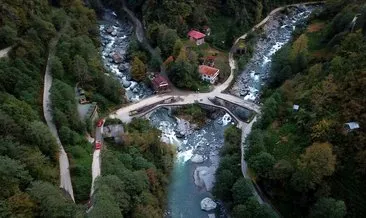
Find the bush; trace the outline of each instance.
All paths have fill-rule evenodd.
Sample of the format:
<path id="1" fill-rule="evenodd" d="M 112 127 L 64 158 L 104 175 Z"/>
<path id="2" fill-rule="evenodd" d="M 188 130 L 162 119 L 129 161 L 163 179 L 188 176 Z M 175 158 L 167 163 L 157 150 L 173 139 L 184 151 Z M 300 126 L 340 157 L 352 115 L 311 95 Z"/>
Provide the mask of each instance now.
<path id="1" fill-rule="evenodd" d="M 0 27 L 0 49 L 9 46 L 13 45 L 17 38 L 17 30 L 7 25 Z"/>

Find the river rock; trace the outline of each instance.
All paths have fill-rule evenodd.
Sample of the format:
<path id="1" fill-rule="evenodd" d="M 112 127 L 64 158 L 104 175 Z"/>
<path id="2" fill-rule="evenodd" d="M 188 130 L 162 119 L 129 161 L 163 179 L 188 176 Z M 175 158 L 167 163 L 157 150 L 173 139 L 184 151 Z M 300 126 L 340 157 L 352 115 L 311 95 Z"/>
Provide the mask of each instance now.
<path id="1" fill-rule="evenodd" d="M 111 26 L 110 26 L 106 28 L 106 32 L 110 34 L 114 31 L 114 28 Z"/>
<path id="2" fill-rule="evenodd" d="M 211 167 L 203 166 L 197 166 L 193 174 L 195 185 L 201 188 L 205 188 L 208 192 L 209 190 L 210 192 L 213 187 L 215 179 L 215 172 L 217 168 L 216 166 L 209 166 Z"/>
<path id="3" fill-rule="evenodd" d="M 217 205 L 211 198 L 206 197 L 206 198 L 203 199 L 200 204 L 201 204 L 201 209 L 207 211 L 209 211 L 215 209 Z"/>
<path id="4" fill-rule="evenodd" d="M 128 64 L 126 63 L 122 64 L 121 63 L 118 67 L 118 68 L 120 71 L 124 71 L 128 69 Z"/>
<path id="5" fill-rule="evenodd" d="M 177 122 L 177 128 L 176 132 L 179 133 L 176 135 L 181 135 L 179 136 L 183 137 L 192 133 L 192 130 L 189 122 L 183 119 L 179 119 L 178 117 Z"/>
<path id="6" fill-rule="evenodd" d="M 208 214 L 208 218 L 215 218 L 216 217 L 215 214 Z"/>
<path id="7" fill-rule="evenodd" d="M 131 86 L 131 82 L 126 80 L 122 80 L 123 87 L 126 88 L 130 87 Z"/>
<path id="8" fill-rule="evenodd" d="M 191 161 L 191 162 L 196 163 L 202 163 L 204 160 L 203 156 L 198 154 L 196 154 L 192 156 Z"/>

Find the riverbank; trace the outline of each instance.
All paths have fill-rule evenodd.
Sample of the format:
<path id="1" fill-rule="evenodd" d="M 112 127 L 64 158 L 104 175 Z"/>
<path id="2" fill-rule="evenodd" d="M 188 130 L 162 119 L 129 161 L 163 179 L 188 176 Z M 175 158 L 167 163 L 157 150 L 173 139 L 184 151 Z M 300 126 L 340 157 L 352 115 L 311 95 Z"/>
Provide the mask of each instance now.
<path id="1" fill-rule="evenodd" d="M 206 112 L 208 116 L 206 121 L 202 128 L 196 129 L 192 129 L 185 134 L 178 137 L 177 132 L 180 132 L 179 119 L 174 117 L 168 109 L 160 108 L 150 115 L 150 123 L 162 131 L 161 141 L 172 144 L 177 148 L 177 156 L 171 177 L 171 181 L 169 185 L 168 200 L 167 209 L 165 217 L 206 217 L 210 214 L 220 215 L 220 211 L 224 211 L 224 208 L 213 209 L 208 212 L 201 209 L 201 202 L 205 197 L 213 198 L 211 193 L 215 178 L 215 174 L 219 161 L 219 151 L 224 142 L 224 132 L 226 128 L 232 124 L 230 116 L 223 111 L 216 109 L 212 109 Z"/>
<path id="2" fill-rule="evenodd" d="M 253 57 L 248 62 L 244 70 L 238 75 L 237 80 L 229 91 L 231 94 L 242 97 L 244 100 L 248 100 L 256 102 L 260 101 L 261 88 L 265 85 L 268 79 L 271 66 L 271 57 L 292 38 L 292 33 L 296 28 L 297 25 L 301 25 L 305 23 L 307 18 L 316 7 L 312 5 L 308 6 L 302 5 L 298 5 L 297 7 L 293 6 L 289 7 L 286 11 L 276 9 L 266 18 L 252 29 L 262 28 L 263 32 L 258 39 L 254 48 Z"/>
<path id="3" fill-rule="evenodd" d="M 128 101 L 132 102 L 136 102 L 144 98 L 151 96 L 154 92 L 143 82 L 137 82 L 132 80 L 130 70 L 131 66 L 130 61 L 127 57 L 127 54 L 133 31 L 133 27 L 127 22 L 121 22 L 118 18 L 116 13 L 110 10 L 105 10 L 102 17 L 99 21 L 99 29 L 101 40 L 102 45 L 101 50 L 101 54 L 105 68 L 115 76 L 117 77 L 125 91 L 125 95 Z"/>

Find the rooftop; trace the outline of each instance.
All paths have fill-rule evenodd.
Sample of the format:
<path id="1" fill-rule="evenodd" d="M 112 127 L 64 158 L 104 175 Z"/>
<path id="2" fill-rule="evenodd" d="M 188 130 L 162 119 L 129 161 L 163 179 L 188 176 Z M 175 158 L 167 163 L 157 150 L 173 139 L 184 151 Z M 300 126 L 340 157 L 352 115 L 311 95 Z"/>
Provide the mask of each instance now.
<path id="1" fill-rule="evenodd" d="M 191 37 L 195 39 L 200 39 L 205 37 L 206 35 L 200 32 L 195 30 L 192 30 L 188 32 L 188 36 Z"/>
<path id="2" fill-rule="evenodd" d="M 351 130 L 355 129 L 359 129 L 360 128 L 359 123 L 355 122 L 349 122 L 344 124 Z"/>
<path id="3" fill-rule="evenodd" d="M 168 84 L 167 80 L 161 75 L 159 74 L 157 74 L 152 80 L 153 85 L 158 87 L 161 86 L 167 86 Z"/>
<path id="4" fill-rule="evenodd" d="M 204 65 L 200 65 L 199 68 L 199 73 L 202 74 L 209 76 L 213 76 L 220 70 L 209 66 Z"/>

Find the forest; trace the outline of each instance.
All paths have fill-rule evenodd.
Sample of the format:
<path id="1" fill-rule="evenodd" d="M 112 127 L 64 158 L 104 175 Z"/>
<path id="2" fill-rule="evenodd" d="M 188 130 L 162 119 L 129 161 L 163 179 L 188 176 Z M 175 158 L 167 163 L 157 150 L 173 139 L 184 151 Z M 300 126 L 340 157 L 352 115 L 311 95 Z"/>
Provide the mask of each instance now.
<path id="1" fill-rule="evenodd" d="M 230 215 L 235 218 L 249 217 L 254 218 L 275 218 L 277 216 L 274 210 L 266 204 L 260 204 L 258 201 L 257 196 L 254 196 L 253 191 L 254 188 L 250 179 L 247 179 L 243 177 L 240 166 L 241 158 L 240 143 L 241 145 L 241 129 L 231 126 L 225 130 L 224 137 L 225 138 L 224 145 L 220 152 L 221 160 L 218 168 L 216 172 L 216 181 L 213 190 L 213 195 L 218 199 L 224 202 L 226 207 L 229 211 Z"/>
<path id="2" fill-rule="evenodd" d="M 85 209 L 83 205 L 88 201 L 91 183 L 91 155 L 92 145 L 84 138 L 89 123 L 80 119 L 76 110 L 75 93 L 74 88 L 77 83 L 86 90 L 88 100 L 97 102 L 101 113 L 113 106 L 124 102 L 122 89 L 117 81 L 112 77 L 104 76 L 105 71 L 98 55 L 99 39 L 95 12 L 91 9 L 87 8 L 81 0 L 56 0 L 52 1 L 42 0 L 25 1 L 21 0 L 2 0 L 0 10 L 0 50 L 11 46 L 9 57 L 0 59 L 0 126 L 0 170 L 1 174 L 0 217 L 71 217 L 82 216 Z M 51 64 L 51 72 L 54 79 L 51 89 L 51 96 L 54 119 L 61 139 L 66 151 L 69 155 L 71 176 L 75 195 L 76 205 L 59 187 L 58 146 L 44 121 L 42 106 L 44 74 L 48 57 L 52 57 Z"/>
<path id="3" fill-rule="evenodd" d="M 128 217 L 139 218 L 145 217 L 158 218 L 163 217 L 164 210 L 166 203 L 166 188 L 168 185 L 170 172 L 172 168 L 175 152 L 174 148 L 170 145 L 160 141 L 161 131 L 151 126 L 148 120 L 138 118 L 125 126 L 125 132 L 123 135 L 123 145 L 119 145 L 114 143 L 108 143 L 108 149 L 102 150 L 102 176 L 97 179 L 96 186 L 96 190 L 93 199 L 94 208 L 89 215 L 91 217 Z"/>
<path id="4" fill-rule="evenodd" d="M 98 51 L 100 44 L 97 21 L 97 17 L 102 11 L 102 3 L 122 14 L 121 6 L 125 4 L 142 20 L 148 40 L 163 60 L 172 60 L 166 64 L 168 74 L 177 87 L 202 91 L 206 85 L 198 81 L 197 67 L 205 52 L 188 44 L 186 34 L 192 28 L 200 30 L 209 25 L 213 32 L 207 39 L 208 45 L 219 51 L 227 51 L 235 38 L 245 32 L 277 6 L 299 2 L 294 0 L 191 0 L 187 1 L 163 0 L 87 0 L 93 10 L 81 0 L 1 0 L 0 13 L 0 49 L 11 47 L 9 57 L 0 59 L 0 217 L 84 217 L 89 199 L 95 207 L 89 215 L 93 217 L 161 217 L 164 211 L 166 188 L 174 156 L 170 146 L 159 141 L 160 132 L 144 120 L 135 120 L 125 127 L 124 146 L 111 143 L 102 152 L 102 176 L 97 180 L 95 195 L 90 200 L 92 146 L 86 139 L 86 133 L 92 129 L 91 123 L 78 117 L 75 98 L 75 88 L 77 84 L 84 89 L 88 100 L 97 103 L 101 114 L 107 113 L 114 107 L 125 103 L 123 90 L 117 80 L 104 69 Z M 363 0 L 328 0 L 321 13 L 312 16 L 307 27 L 296 30 L 290 43 L 277 52 L 273 61 L 271 77 L 262 97 L 263 103 L 262 114 L 246 142 L 245 157 L 254 179 L 250 181 L 240 177 L 240 130 L 230 127 L 225 133 L 225 143 L 213 194 L 227 205 L 233 217 L 275 217 L 274 208 L 284 217 L 363 217 L 366 211 L 366 139 L 365 135 L 366 75 L 366 6 Z M 49 57 L 53 83 L 51 90 L 52 110 L 55 124 L 70 161 L 70 168 L 76 204 L 59 186 L 58 145 L 45 123 L 42 106 L 44 75 Z M 132 77 L 138 81 L 146 80 L 145 69 L 158 69 L 161 63 L 133 39 L 128 54 L 132 60 Z M 251 192 L 252 182 L 259 185 L 272 204 L 273 208 L 259 204 Z M 349 122 L 357 122 L 361 128 L 347 130 L 344 125 Z M 188 109 L 194 118 L 203 115 L 193 107 Z M 294 105 L 298 105 L 299 109 L 294 110 Z"/>
<path id="5" fill-rule="evenodd" d="M 277 210 L 285 217 L 363 217 L 366 211 L 365 160 L 365 147 L 366 103 L 365 99 L 366 75 L 366 6 L 364 1 L 354 1 L 334 0 L 326 3 L 321 13 L 311 16 L 308 27 L 299 29 L 294 33 L 292 41 L 275 54 L 270 80 L 262 98 L 263 103 L 261 118 L 255 125 L 246 142 L 245 158 L 255 179 Z M 348 122 L 356 122 L 360 128 L 345 128 Z M 352 22 L 356 16 L 356 22 Z"/>

